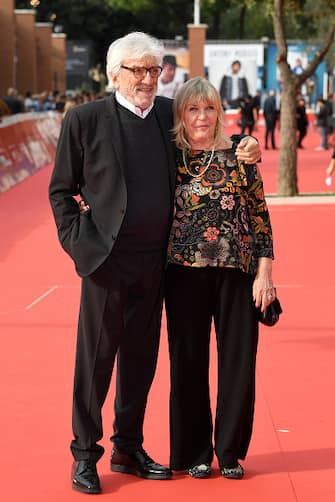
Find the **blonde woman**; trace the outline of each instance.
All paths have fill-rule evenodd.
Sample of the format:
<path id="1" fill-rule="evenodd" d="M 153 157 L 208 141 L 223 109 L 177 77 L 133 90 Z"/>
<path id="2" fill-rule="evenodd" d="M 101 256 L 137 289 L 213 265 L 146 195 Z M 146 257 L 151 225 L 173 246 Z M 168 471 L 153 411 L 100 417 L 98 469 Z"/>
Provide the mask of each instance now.
<path id="1" fill-rule="evenodd" d="M 174 105 L 175 119 L 175 137 L 177 148 L 177 177 L 174 214 L 168 249 L 168 265 L 166 279 L 166 302 L 171 370 L 170 416 L 171 420 L 171 468 L 175 470 L 187 470 L 192 477 L 203 478 L 211 475 L 211 465 L 215 451 L 223 477 L 241 479 L 245 471 L 238 461 L 246 456 L 252 432 L 255 390 L 255 370 L 258 333 L 257 306 L 263 310 L 275 299 L 272 275 L 273 246 L 270 220 L 264 196 L 262 180 L 257 165 L 245 165 L 236 159 L 234 140 L 223 134 L 223 115 L 220 98 L 216 90 L 206 79 L 194 78 L 185 83 L 176 96 Z M 218 356 L 218 390 L 213 442 L 213 432 L 209 385 L 209 344 L 212 319 L 215 325 Z"/>

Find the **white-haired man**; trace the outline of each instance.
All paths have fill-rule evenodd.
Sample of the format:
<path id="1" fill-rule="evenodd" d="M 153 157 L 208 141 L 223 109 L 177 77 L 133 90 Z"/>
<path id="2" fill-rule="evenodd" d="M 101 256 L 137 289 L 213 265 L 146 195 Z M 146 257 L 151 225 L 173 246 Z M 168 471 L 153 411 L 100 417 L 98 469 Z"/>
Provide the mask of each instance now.
<path id="1" fill-rule="evenodd" d="M 160 42 L 144 33 L 134 32 L 111 43 L 107 56 L 107 75 L 115 90 L 110 97 L 76 107 L 66 114 L 59 141 L 54 169 L 49 188 L 49 196 L 62 246 L 75 262 L 76 270 L 82 278 L 82 286 L 78 329 L 73 406 L 73 439 L 71 449 L 74 459 L 72 474 L 72 488 L 85 493 L 100 493 L 101 489 L 96 464 L 105 450 L 98 443 L 103 436 L 101 410 L 108 391 L 115 359 L 117 354 L 117 374 L 114 433 L 110 440 L 114 443 L 111 460 L 111 471 L 129 473 L 147 479 L 169 479 L 172 473 L 170 469 L 155 462 L 143 449 L 143 423 L 148 394 L 155 372 L 159 342 L 166 248 L 172 212 L 175 180 L 175 162 L 172 138 L 172 101 L 163 97 L 155 97 L 164 49 Z M 241 156 L 253 160 L 261 155 L 256 141 L 252 140 L 240 148 Z M 79 195 L 85 202 L 85 210 L 81 212 L 76 199 Z"/>

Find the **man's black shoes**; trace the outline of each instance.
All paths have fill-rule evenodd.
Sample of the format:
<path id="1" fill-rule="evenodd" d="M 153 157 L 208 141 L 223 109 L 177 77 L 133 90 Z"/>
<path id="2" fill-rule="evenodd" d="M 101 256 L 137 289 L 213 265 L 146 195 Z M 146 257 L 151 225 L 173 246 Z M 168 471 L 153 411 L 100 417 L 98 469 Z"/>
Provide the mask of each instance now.
<path id="1" fill-rule="evenodd" d="M 171 478 L 172 474 L 171 470 L 155 462 L 147 454 L 143 449 L 131 454 L 122 452 L 114 447 L 110 463 L 111 471 L 132 474 L 145 479 L 163 480 Z M 101 493 L 101 488 L 95 462 L 91 460 L 80 460 L 74 462 L 72 468 L 72 488 L 77 491 L 89 494 L 97 494 Z"/>
<path id="2" fill-rule="evenodd" d="M 95 462 L 91 460 L 82 460 L 73 462 L 72 471 L 72 487 L 73 489 L 83 493 L 93 494 L 97 494 L 101 493 L 100 481 L 98 476 Z"/>
<path id="3" fill-rule="evenodd" d="M 146 452 L 142 449 L 130 454 L 121 451 L 114 447 L 112 453 L 110 464 L 111 470 L 114 472 L 132 474 L 145 479 L 162 480 L 171 479 L 172 473 L 170 469 L 159 464 L 149 457 Z"/>

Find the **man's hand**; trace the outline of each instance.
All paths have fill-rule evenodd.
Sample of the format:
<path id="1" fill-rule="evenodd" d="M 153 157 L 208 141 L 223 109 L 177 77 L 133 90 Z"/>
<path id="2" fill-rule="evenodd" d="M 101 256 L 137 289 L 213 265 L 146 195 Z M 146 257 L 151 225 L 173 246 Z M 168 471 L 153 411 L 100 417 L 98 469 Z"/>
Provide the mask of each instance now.
<path id="1" fill-rule="evenodd" d="M 236 152 L 237 159 L 247 164 L 254 164 L 260 160 L 261 156 L 261 151 L 260 146 L 257 140 L 250 136 L 245 136 L 240 142 L 237 147 Z"/>
<path id="2" fill-rule="evenodd" d="M 78 202 L 79 207 L 80 211 L 80 214 L 83 214 L 91 210 L 89 204 L 87 204 L 85 200 L 81 199 Z"/>

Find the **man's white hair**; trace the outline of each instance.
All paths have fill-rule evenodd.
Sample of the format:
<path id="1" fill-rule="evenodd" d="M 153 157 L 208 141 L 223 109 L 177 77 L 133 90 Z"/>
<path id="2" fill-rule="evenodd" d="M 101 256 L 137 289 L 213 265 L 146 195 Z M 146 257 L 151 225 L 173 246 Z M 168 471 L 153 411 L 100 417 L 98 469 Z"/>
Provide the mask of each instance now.
<path id="1" fill-rule="evenodd" d="M 112 80 L 112 76 L 119 73 L 124 60 L 129 59 L 140 59 L 146 56 L 150 56 L 155 59 L 157 65 L 161 65 L 164 52 L 164 47 L 162 42 L 155 38 L 143 32 L 132 32 L 114 41 L 109 47 L 106 60 L 106 71 L 110 84 Z"/>

